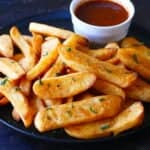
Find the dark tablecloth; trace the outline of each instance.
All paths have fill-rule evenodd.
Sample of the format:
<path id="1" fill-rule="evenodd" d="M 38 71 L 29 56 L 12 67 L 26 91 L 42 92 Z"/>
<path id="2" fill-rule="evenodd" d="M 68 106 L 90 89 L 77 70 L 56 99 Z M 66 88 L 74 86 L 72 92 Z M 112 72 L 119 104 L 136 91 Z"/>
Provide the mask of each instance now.
<path id="1" fill-rule="evenodd" d="M 21 134 L 7 127 L 0 123 L 0 150 L 17 150 L 15 149 L 24 150 L 44 150 L 51 149 L 51 150 L 55 149 L 70 150 L 76 149 L 80 150 L 85 149 L 93 149 L 91 150 L 98 149 L 105 150 L 109 149 L 116 150 L 149 150 L 150 148 L 150 129 L 146 129 L 136 134 L 126 138 L 120 139 L 114 141 L 94 144 L 73 144 L 75 145 L 69 144 L 57 144 L 49 143 L 39 140 L 34 139 Z M 28 16 L 33 16 L 33 15 L 51 11 L 51 10 L 59 7 L 60 8 L 67 8 L 69 5 L 70 1 L 66 0 L 58 0 L 54 1 L 50 0 L 0 0 L 0 29 L 5 26 L 18 20 Z M 148 0 L 133 0 L 134 3 L 136 7 L 136 14 L 134 20 L 137 24 L 150 31 L 150 21 L 149 17 L 150 13 L 150 1 Z"/>

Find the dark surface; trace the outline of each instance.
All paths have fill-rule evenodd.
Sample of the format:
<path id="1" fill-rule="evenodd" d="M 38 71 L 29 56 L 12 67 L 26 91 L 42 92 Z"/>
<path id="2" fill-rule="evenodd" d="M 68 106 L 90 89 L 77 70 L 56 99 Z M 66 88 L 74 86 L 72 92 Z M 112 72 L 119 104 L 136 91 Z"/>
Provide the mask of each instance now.
<path id="1" fill-rule="evenodd" d="M 124 138 L 119 140 L 120 139 L 109 142 L 99 143 L 91 145 L 87 144 L 82 145 L 76 144 L 75 145 L 69 144 L 58 144 L 47 143 L 43 141 L 30 138 L 14 131 L 13 130 L 8 128 L 1 124 L 0 125 L 0 150 L 7 150 L 11 149 L 11 150 L 15 149 L 28 150 L 35 149 L 39 150 L 50 149 L 65 149 L 63 150 L 70 149 L 97 149 L 103 149 L 108 150 L 106 149 L 123 150 L 129 149 L 136 150 L 146 150 L 150 149 L 150 129 L 147 129 L 129 137 Z M 68 4 L 67 0 L 57 0 L 55 4 L 54 1 L 42 0 L 0 0 L 0 28 L 1 28 L 7 25 L 25 17 L 30 16 L 37 14 L 43 13 L 44 12 L 48 12 L 55 8 L 59 7 L 67 8 Z M 150 2 L 145 0 L 141 1 L 140 0 L 136 0 L 135 4 L 136 6 L 136 16 L 134 20 L 137 24 L 150 31 L 150 24 L 149 15 L 150 11 L 149 6 L 150 6 Z"/>

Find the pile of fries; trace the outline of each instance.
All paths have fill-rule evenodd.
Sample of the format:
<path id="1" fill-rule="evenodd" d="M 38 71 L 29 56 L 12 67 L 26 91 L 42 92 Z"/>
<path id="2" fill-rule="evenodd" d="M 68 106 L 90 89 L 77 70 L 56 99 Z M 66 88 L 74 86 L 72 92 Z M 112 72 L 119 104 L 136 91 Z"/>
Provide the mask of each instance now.
<path id="1" fill-rule="evenodd" d="M 126 38 L 120 43 L 108 43 L 105 47 L 97 49 L 91 49 L 88 42 L 85 38 L 70 31 L 38 23 L 30 23 L 29 30 L 32 35 L 25 35 L 21 34 L 18 28 L 14 26 L 10 30 L 10 34 L 4 34 L 0 36 L 0 70 L 1 74 L 0 83 L 0 106 L 4 106 L 10 103 L 13 107 L 12 116 L 16 121 L 22 121 L 25 127 L 29 127 L 32 123 L 39 132 L 45 132 L 60 128 L 64 128 L 65 132 L 71 136 L 76 138 L 87 139 L 102 137 L 106 136 L 115 135 L 130 129 L 137 127 L 142 124 L 144 117 L 144 108 L 142 102 L 150 102 L 150 84 L 147 82 L 150 81 L 150 49 L 134 38 L 130 37 Z M 15 52 L 17 48 L 19 51 Z"/>

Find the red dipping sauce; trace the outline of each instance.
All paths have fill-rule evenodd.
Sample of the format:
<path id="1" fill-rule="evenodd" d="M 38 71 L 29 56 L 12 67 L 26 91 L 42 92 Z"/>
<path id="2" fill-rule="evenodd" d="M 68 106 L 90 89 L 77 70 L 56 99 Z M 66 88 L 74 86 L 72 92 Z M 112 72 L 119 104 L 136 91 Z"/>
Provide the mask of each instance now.
<path id="1" fill-rule="evenodd" d="M 122 6 L 117 3 L 111 1 L 103 0 L 96 0 L 94 1 L 89 1 L 84 3 L 76 8 L 75 13 L 78 18 L 83 21 L 89 24 L 99 26 L 111 26 L 119 24 L 123 22 L 128 19 L 129 16 L 127 10 Z"/>

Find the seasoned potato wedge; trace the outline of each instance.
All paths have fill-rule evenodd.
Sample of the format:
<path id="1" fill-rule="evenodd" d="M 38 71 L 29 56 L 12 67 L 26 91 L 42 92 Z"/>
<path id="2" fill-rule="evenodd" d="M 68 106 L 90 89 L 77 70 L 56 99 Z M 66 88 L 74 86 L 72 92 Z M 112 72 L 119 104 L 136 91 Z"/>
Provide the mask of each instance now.
<path id="1" fill-rule="evenodd" d="M 106 96 L 99 96 L 83 100 L 65 104 L 54 106 L 51 107 L 38 112 L 35 118 L 35 127 L 41 132 L 48 131 L 54 129 L 63 127 L 71 125 L 76 124 L 87 122 L 88 122 L 114 116 L 119 112 L 122 105 L 122 101 L 120 97 L 116 96 L 108 95 Z"/>
<path id="2" fill-rule="evenodd" d="M 130 98 L 134 99 L 135 100 L 140 100 L 146 102 L 150 102 L 150 84 L 146 82 L 139 78 L 138 78 L 135 83 L 127 88 L 125 88 L 125 92 L 127 97 Z"/>
<path id="3" fill-rule="evenodd" d="M 73 34 L 73 35 L 66 39 L 63 43 L 63 45 L 69 46 L 80 50 L 81 49 L 83 49 L 83 47 L 87 49 L 89 45 L 89 44 L 88 40 L 81 36 L 77 34 Z"/>
<path id="4" fill-rule="evenodd" d="M 118 49 L 109 49 L 105 48 L 101 48 L 99 49 L 92 49 L 94 50 L 90 49 L 82 49 L 81 51 L 85 53 L 90 56 L 94 57 L 100 60 L 104 60 L 102 61 L 107 60 L 111 58 L 116 54 L 117 50 Z"/>
<path id="5" fill-rule="evenodd" d="M 125 98 L 125 92 L 119 87 L 113 84 L 103 80 L 99 79 L 97 79 L 93 86 L 93 88 L 100 92 L 101 93 L 109 95 L 116 95 L 121 96 L 124 100 Z"/>
<path id="6" fill-rule="evenodd" d="M 0 93 L 2 93 L 9 101 L 13 106 L 14 108 L 21 118 L 25 126 L 25 127 L 29 127 L 31 124 L 33 120 L 34 114 L 35 116 L 35 111 L 33 107 L 31 107 L 29 102 L 28 100 L 22 93 L 19 89 L 17 86 L 16 88 L 16 86 L 13 81 L 12 81 L 7 78 L 2 79 L 1 77 L 0 82 Z"/>
<path id="7" fill-rule="evenodd" d="M 54 63 L 57 58 L 58 54 L 58 51 L 57 50 L 60 43 L 58 39 L 56 38 L 54 38 L 48 41 L 46 41 L 46 45 L 47 43 L 48 47 L 46 47 L 45 53 L 44 53 L 39 61 L 27 74 L 27 78 L 30 80 L 36 79 L 37 78 L 42 74 Z"/>
<path id="8" fill-rule="evenodd" d="M 14 26 L 14 28 L 13 26 L 10 30 L 10 35 L 13 41 L 18 47 L 22 52 L 25 58 L 20 61 L 20 63 L 26 71 L 29 70 L 35 65 L 36 59 L 35 55 L 32 48 L 28 43 L 23 37 L 20 32 L 18 28 Z"/>
<path id="9" fill-rule="evenodd" d="M 131 72 L 123 68 L 121 68 L 119 67 L 106 62 L 101 61 L 95 58 L 91 57 L 84 53 L 74 49 L 69 48 L 71 47 L 61 46 L 63 47 L 59 48 L 59 53 L 61 58 L 68 66 L 74 70 L 79 71 L 84 71 L 84 70 L 95 73 L 97 76 L 99 78 L 110 82 L 116 84 L 121 87 L 127 87 L 133 83 L 133 81 L 135 81 L 137 77 L 136 73 Z"/>
<path id="10" fill-rule="evenodd" d="M 66 133 L 73 137 L 77 138 L 84 139 L 98 138 L 112 135 L 113 134 L 118 134 L 127 130 L 138 126 L 143 122 L 144 114 L 144 109 L 142 103 L 138 102 L 135 102 L 125 109 L 115 117 L 111 119 L 101 120 L 94 122 L 77 125 L 72 126 L 68 127 L 65 128 Z"/>
<path id="11" fill-rule="evenodd" d="M 129 68 L 137 72 L 138 73 L 144 78 L 148 80 L 150 80 L 150 69 L 149 71 L 150 65 L 150 59 L 149 57 L 150 49 L 142 49 L 142 51 L 136 48 L 123 48 L 118 51 L 118 56 L 121 62 Z"/>
<path id="12" fill-rule="evenodd" d="M 121 43 L 121 47 L 123 48 L 127 48 L 136 47 L 136 48 L 140 46 L 140 47 L 144 45 L 143 44 L 135 38 L 133 37 L 128 37 L 124 39 L 123 40 Z"/>
<path id="13" fill-rule="evenodd" d="M 45 74 L 43 78 L 53 77 L 60 76 L 63 69 L 64 69 L 65 65 L 60 58 L 59 56 L 55 63 L 54 65 L 53 63 L 53 65 Z"/>
<path id="14" fill-rule="evenodd" d="M 39 57 L 41 53 L 41 47 L 43 42 L 43 38 L 40 34 L 32 33 L 33 34 L 32 43 L 32 48 L 36 56 Z"/>
<path id="15" fill-rule="evenodd" d="M 0 72 L 1 72 L 7 76 L 8 77 L 15 80 L 20 78 L 21 77 L 25 74 L 25 72 L 21 66 L 15 61 L 9 58 L 0 57 Z"/>
<path id="16" fill-rule="evenodd" d="M 13 44 L 11 39 L 9 35 L 5 34 L 4 34 L 0 36 L 0 54 L 6 57 L 12 57 L 14 52 Z"/>
<path id="17" fill-rule="evenodd" d="M 54 77 L 50 78 L 42 79 L 36 81 L 33 86 L 33 90 L 36 95 L 43 99 L 49 99 L 64 98 L 73 96 L 82 92 L 90 88 L 94 83 L 96 79 L 95 75 L 93 73 L 83 72 L 78 72 L 80 73 L 75 73 L 58 77 Z"/>
<path id="18" fill-rule="evenodd" d="M 67 30 L 66 30 L 54 27 L 49 25 L 37 23 L 35 22 L 31 22 L 29 26 L 29 31 L 37 33 L 44 35 L 58 37 L 63 39 L 67 39 L 68 38 L 75 33 L 72 32 Z"/>

